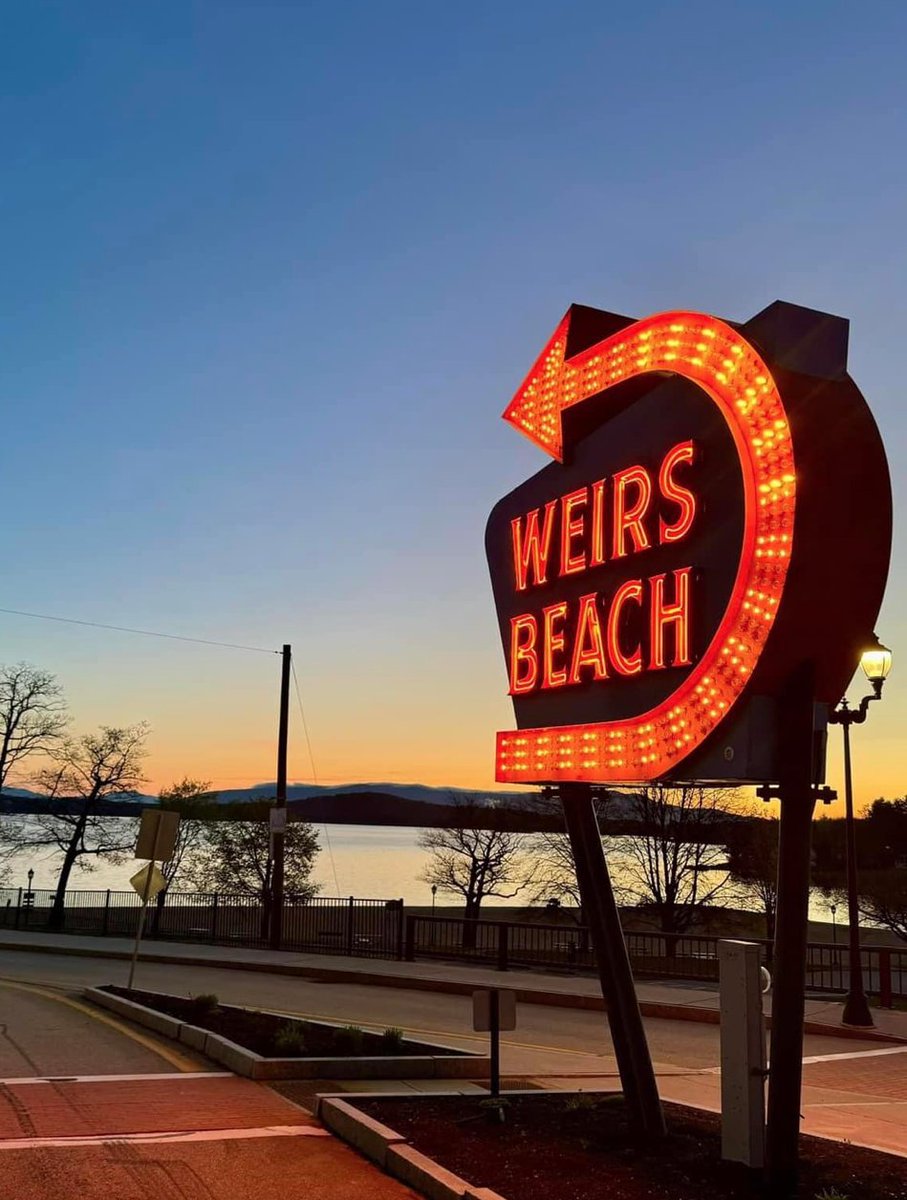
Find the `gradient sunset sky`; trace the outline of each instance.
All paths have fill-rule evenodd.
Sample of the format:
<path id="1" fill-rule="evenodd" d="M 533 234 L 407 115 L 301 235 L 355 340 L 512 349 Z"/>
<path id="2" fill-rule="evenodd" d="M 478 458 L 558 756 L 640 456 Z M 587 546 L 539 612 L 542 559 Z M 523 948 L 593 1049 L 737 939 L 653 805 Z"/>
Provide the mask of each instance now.
<path id="1" fill-rule="evenodd" d="M 0 366 L 2 429 L 0 607 L 275 648 L 293 643 L 319 782 L 391 781 L 490 787 L 495 731 L 513 723 L 483 552 L 484 521 L 495 500 L 544 464 L 542 455 L 500 420 L 500 413 L 570 302 L 637 315 L 686 306 L 742 321 L 778 297 L 851 318 L 850 371 L 868 398 L 889 449 L 897 515 L 907 463 L 904 321 L 907 313 L 907 8 L 901 3 L 670 4 L 534 3 L 91 3 L 5 5 L 0 42 L 3 146 Z M 78 730 L 149 720 L 149 791 L 188 773 L 226 789 L 272 779 L 279 659 L 265 654 L 148 639 L 0 614 L 0 661 L 28 660 L 59 674 Z M 896 655 L 884 698 L 855 736 L 858 801 L 907 793 L 902 734 L 907 713 L 907 540 L 897 517 L 891 578 L 878 632 Z M 289 775 L 311 781 L 314 769 L 295 713 Z M 840 756 L 833 752 L 828 781 L 840 786 Z"/>

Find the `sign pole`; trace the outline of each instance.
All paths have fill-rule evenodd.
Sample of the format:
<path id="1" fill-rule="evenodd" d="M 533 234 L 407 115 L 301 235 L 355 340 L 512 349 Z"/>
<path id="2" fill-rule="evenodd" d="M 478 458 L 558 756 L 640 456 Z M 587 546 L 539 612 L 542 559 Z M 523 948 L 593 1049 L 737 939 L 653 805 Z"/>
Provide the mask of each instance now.
<path id="1" fill-rule="evenodd" d="M 571 782 L 559 786 L 567 829 L 573 853 L 584 918 L 590 932 L 624 1095 L 632 1120 L 640 1134 L 655 1138 L 665 1135 L 665 1124 L 624 938 L 594 808 L 591 785 Z"/>
<path id="2" fill-rule="evenodd" d="M 796 1184 L 799 1136 L 808 926 L 811 830 L 815 801 L 813 781 L 814 693 L 812 665 L 807 663 L 794 674 L 781 700 L 779 726 L 782 738 L 780 764 L 780 826 L 777 917 L 773 969 L 772 1018 L 766 1146 L 766 1165 L 771 1183 L 780 1195 L 789 1194 Z"/>
<path id="3" fill-rule="evenodd" d="M 285 643 L 282 648 L 282 662 L 279 719 L 275 809 L 285 813 L 287 802 L 287 763 L 288 741 L 289 688 L 291 664 L 291 646 Z M 270 942 L 271 949 L 280 949 L 282 944 L 284 891 L 285 823 L 279 822 L 272 825 L 271 838 L 272 861 Z"/>
<path id="4" fill-rule="evenodd" d="M 163 820 L 162 814 L 158 812 L 151 859 L 147 866 L 145 884 L 143 891 L 141 908 L 133 952 L 131 960 L 127 987 L 131 990 L 133 986 L 136 967 L 145 920 L 149 896 L 151 891 L 152 879 L 159 849 Z"/>
<path id="5" fill-rule="evenodd" d="M 490 1054 L 490 1073 L 491 1095 L 497 1098 L 500 1094 L 500 998 L 497 988 L 490 990 L 489 996 Z"/>

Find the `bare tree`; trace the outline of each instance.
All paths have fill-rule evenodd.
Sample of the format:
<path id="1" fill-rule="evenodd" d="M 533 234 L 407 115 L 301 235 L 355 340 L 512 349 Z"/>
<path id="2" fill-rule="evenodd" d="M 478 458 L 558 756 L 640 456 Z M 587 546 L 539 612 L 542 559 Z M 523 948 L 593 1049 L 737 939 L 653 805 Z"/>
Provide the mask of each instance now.
<path id="1" fill-rule="evenodd" d="M 748 903 L 754 899 L 758 902 L 765 920 L 765 936 L 770 942 L 774 939 L 777 908 L 777 880 L 779 823 L 777 819 L 754 818 L 737 824 L 728 842 L 733 883 L 731 887 L 736 899 Z"/>
<path id="2" fill-rule="evenodd" d="M 524 850 L 523 835 L 503 830 L 477 828 L 481 810 L 472 805 L 461 805 L 463 827 L 425 829 L 420 836 L 417 843 L 430 854 L 429 863 L 418 878 L 446 893 L 461 896 L 464 902 L 466 922 L 478 921 L 483 900 L 489 897 L 512 899 L 529 884 L 531 876 L 530 861 Z M 467 924 L 463 943 L 470 944 L 475 930 L 473 923 L 471 935 Z"/>
<path id="3" fill-rule="evenodd" d="M 859 901 L 860 912 L 865 919 L 892 932 L 899 938 L 907 941 L 907 878 L 903 869 L 866 870 L 860 872 Z M 846 893 L 841 893 L 841 899 L 846 902 Z"/>
<path id="4" fill-rule="evenodd" d="M 217 794 L 210 791 L 210 782 L 191 779 L 187 777 L 160 792 L 159 800 L 162 809 L 180 813 L 180 820 L 173 852 L 169 860 L 161 864 L 161 871 L 167 883 L 158 894 L 159 903 L 172 886 L 187 881 L 192 869 L 193 858 L 198 854 L 204 844 L 212 807 L 217 802 Z"/>
<path id="5" fill-rule="evenodd" d="M 571 905 L 577 919 L 582 923 L 582 905 L 571 842 L 567 834 L 562 832 L 544 831 L 533 835 L 529 842 L 529 853 L 533 860 L 530 901 L 534 904 L 549 903 L 553 900 Z M 538 798 L 533 805 L 534 811 L 549 814 L 562 810 L 558 794 Z M 595 795 L 594 804 L 599 825 L 606 816 L 612 796 L 605 793 Z M 606 849 L 613 844 L 613 839 L 601 837 Z"/>
<path id="6" fill-rule="evenodd" d="M 626 889 L 636 903 L 651 909 L 664 933 L 681 933 L 688 929 L 709 905 L 727 889 L 729 877 L 726 870 L 713 870 L 720 855 L 714 843 L 716 833 L 727 819 L 735 798 L 734 794 L 686 784 L 672 787 L 655 783 L 630 796 L 630 811 L 639 825 L 639 833 L 620 840 Z"/>
<path id="7" fill-rule="evenodd" d="M 54 676 L 24 662 L 0 666 L 0 794 L 10 774 L 23 766 L 29 756 L 47 753 L 59 744 L 68 721 L 61 687 Z"/>
<path id="8" fill-rule="evenodd" d="M 134 845 L 135 823 L 105 811 L 105 802 L 113 797 L 124 798 L 135 796 L 143 779 L 141 768 L 148 727 L 144 723 L 122 728 L 102 726 L 98 732 L 67 740 L 52 753 L 52 765 L 35 776 L 33 782 L 46 798 L 48 811 L 39 814 L 20 830 L 18 848 L 52 847 L 63 854 L 49 925 L 53 928 L 62 927 L 66 892 L 73 865 L 90 871 L 98 858 L 116 862 L 124 859 Z"/>
<path id="9" fill-rule="evenodd" d="M 173 852 L 168 860 L 159 865 L 165 881 L 164 885 L 157 894 L 156 903 L 151 929 L 153 936 L 159 931 L 163 911 L 171 888 L 188 880 L 194 860 L 204 844 L 207 823 L 211 818 L 212 807 L 216 804 L 216 793 L 210 792 L 210 782 L 186 778 L 161 791 L 159 798 L 161 810 L 178 812 L 180 817 Z"/>
<path id="10" fill-rule="evenodd" d="M 203 839 L 187 867 L 185 875 L 198 890 L 254 896 L 266 902 L 270 894 L 272 871 L 271 842 L 268 818 L 266 814 L 261 820 L 224 820 L 210 821 L 205 825 Z M 307 822 L 289 821 L 284 846 L 284 893 L 306 899 L 314 897 L 319 887 L 311 881 L 310 876 L 319 847 L 317 831 Z"/>

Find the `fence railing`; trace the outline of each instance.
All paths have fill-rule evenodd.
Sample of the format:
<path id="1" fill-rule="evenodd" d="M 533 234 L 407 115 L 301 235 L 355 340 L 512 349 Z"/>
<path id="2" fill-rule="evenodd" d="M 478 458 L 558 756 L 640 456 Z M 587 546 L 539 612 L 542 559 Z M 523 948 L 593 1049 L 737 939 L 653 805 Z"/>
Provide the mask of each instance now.
<path id="1" fill-rule="evenodd" d="M 519 967 L 571 972 L 596 969 L 587 928 L 579 926 L 531 924 L 407 915 L 403 957 L 408 960 L 431 959 L 477 963 L 503 970 Z M 626 931 L 625 938 L 635 976 L 669 978 L 716 983 L 718 979 L 718 936 Z M 861 947 L 861 962 L 866 993 L 878 997 L 881 1006 L 891 1007 L 895 998 L 907 998 L 907 948 L 867 945 Z M 812 942 L 808 944 L 807 986 L 810 991 L 847 992 L 850 954 L 846 945 Z M 764 964 L 771 966 L 771 942 L 752 938 L 761 944 Z"/>
<path id="2" fill-rule="evenodd" d="M 283 949 L 388 959 L 402 958 L 404 923 L 403 900 L 319 897 L 306 900 L 289 898 L 285 901 L 282 937 Z M 147 938 L 264 948 L 269 946 L 267 909 L 257 897 L 238 894 L 167 892 L 162 903 L 150 903 L 144 932 Z M 48 889 L 21 890 L 0 888 L 0 928 L 47 930 L 102 936 L 135 936 L 141 907 L 141 898 L 133 891 L 66 891 L 60 925 L 53 922 L 55 891 Z"/>
<path id="3" fill-rule="evenodd" d="M 502 970 L 519 967 L 569 972 L 594 971 L 595 963 L 587 928 L 580 926 L 537 924 L 405 914 L 402 900 L 317 896 L 307 901 L 289 896 L 284 906 L 283 949 L 384 959 L 431 959 L 474 963 Z M 167 892 L 162 904 L 150 904 L 145 934 L 148 938 L 268 949 L 267 910 L 257 897 L 236 894 Z M 55 892 L 49 889 L 0 888 L 0 928 L 47 930 L 102 936 L 135 936 L 142 901 L 134 891 L 75 890 L 65 893 L 61 926 L 52 923 Z M 634 972 L 638 978 L 670 978 L 715 983 L 718 978 L 718 936 L 627 931 L 625 937 Z M 907 948 L 867 945 L 860 949 L 865 990 L 885 1007 L 907 996 Z M 807 987 L 812 991 L 846 993 L 849 974 L 848 946 L 813 942 L 808 944 Z M 761 941 L 764 962 L 770 967 L 771 942 Z"/>

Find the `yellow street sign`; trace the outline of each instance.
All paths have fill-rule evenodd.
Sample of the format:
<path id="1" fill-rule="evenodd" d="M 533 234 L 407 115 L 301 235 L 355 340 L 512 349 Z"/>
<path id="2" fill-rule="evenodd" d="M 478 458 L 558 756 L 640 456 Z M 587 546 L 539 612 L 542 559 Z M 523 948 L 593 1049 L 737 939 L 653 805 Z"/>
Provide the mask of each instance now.
<path id="1" fill-rule="evenodd" d="M 164 876 L 154 863 L 149 863 L 144 866 L 131 877 L 129 882 L 139 896 L 144 898 L 148 872 L 151 871 L 151 879 L 148 894 L 148 900 L 153 899 L 166 885 L 166 880 Z"/>

